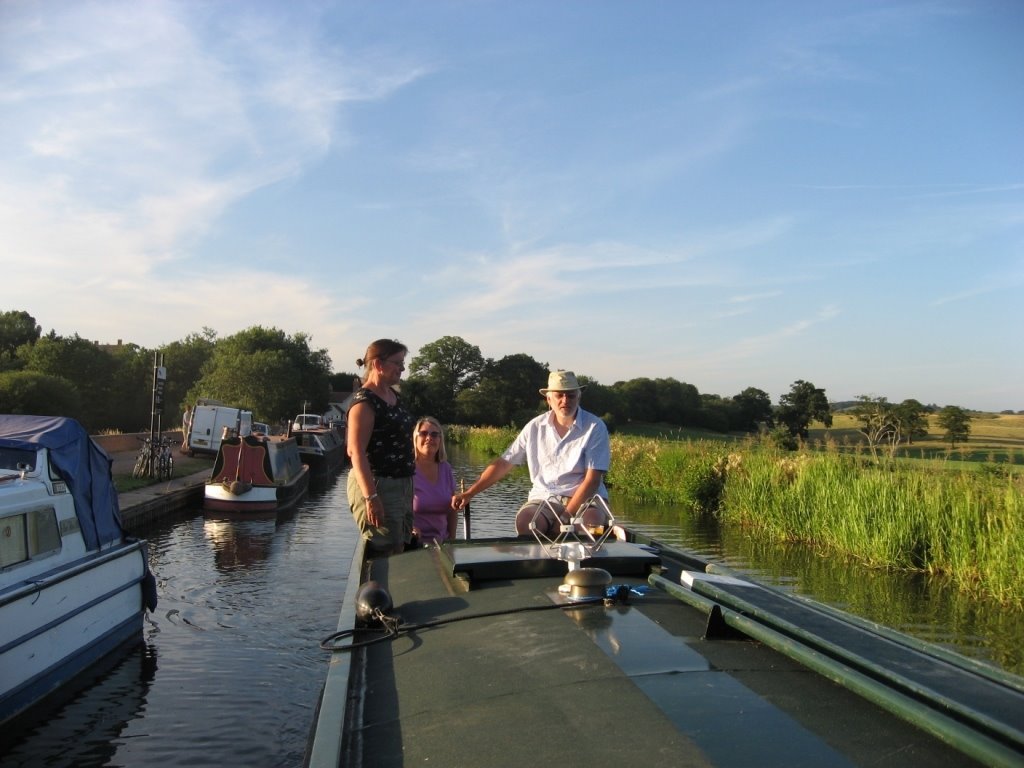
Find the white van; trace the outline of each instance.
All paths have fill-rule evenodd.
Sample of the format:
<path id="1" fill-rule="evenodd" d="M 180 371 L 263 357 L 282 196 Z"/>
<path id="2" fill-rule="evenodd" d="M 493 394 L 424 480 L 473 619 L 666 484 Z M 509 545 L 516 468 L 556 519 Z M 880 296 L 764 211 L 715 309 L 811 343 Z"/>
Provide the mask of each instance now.
<path id="1" fill-rule="evenodd" d="M 197 404 L 193 410 L 188 434 L 181 449 L 190 456 L 198 454 L 217 454 L 222 438 L 226 435 L 249 435 L 252 431 L 252 411 L 221 405 L 205 405 Z"/>

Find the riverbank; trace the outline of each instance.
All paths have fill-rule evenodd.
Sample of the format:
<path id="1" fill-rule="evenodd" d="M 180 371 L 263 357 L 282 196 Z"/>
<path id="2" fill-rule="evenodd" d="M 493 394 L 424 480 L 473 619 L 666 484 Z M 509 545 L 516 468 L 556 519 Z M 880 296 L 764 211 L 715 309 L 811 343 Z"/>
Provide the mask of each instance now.
<path id="1" fill-rule="evenodd" d="M 160 519 L 183 509 L 194 507 L 202 501 L 205 482 L 209 479 L 212 466 L 212 459 L 210 467 L 185 475 L 175 477 L 168 481 L 155 483 L 130 490 L 117 492 L 123 527 L 130 533 L 133 529 Z M 139 435 L 133 434 L 93 436 L 93 438 L 107 453 L 112 461 L 112 472 L 115 478 L 119 476 L 130 477 L 138 455 L 140 446 Z M 176 442 L 180 442 L 180 433 L 163 433 Z"/>
<path id="2" fill-rule="evenodd" d="M 125 492 L 118 493 L 122 524 L 126 531 L 131 532 L 133 528 L 153 522 L 182 509 L 194 507 L 202 501 L 205 483 L 210 478 L 210 469 Z M 130 466 L 134 465 L 134 456 Z"/>

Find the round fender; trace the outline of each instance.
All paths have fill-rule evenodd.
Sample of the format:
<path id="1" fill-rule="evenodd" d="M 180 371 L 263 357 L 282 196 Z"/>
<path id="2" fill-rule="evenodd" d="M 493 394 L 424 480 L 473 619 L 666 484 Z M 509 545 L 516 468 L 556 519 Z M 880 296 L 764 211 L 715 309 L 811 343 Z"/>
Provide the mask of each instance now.
<path id="1" fill-rule="evenodd" d="M 371 580 L 361 585 L 356 594 L 356 613 L 358 618 L 364 622 L 373 623 L 378 622 L 377 612 L 386 613 L 391 610 L 393 604 L 390 594 L 376 582 Z"/>

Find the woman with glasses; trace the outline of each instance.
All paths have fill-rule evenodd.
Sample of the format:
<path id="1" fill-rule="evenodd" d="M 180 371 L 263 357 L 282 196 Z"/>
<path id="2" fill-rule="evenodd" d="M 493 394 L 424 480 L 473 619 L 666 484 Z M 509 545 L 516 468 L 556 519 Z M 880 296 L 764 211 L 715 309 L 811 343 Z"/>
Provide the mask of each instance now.
<path id="1" fill-rule="evenodd" d="M 581 394 L 586 385 L 580 385 L 572 371 L 559 370 L 550 373 L 547 387 L 539 390 L 546 400 L 549 410 L 527 423 L 509 448 L 487 466 L 474 484 L 454 498 L 455 507 L 461 510 L 472 497 L 503 479 L 515 466 L 527 464 L 532 484 L 527 503 L 516 514 L 516 530 L 519 535 L 531 534 L 531 524 L 541 534 L 553 539 L 559 532 L 560 522 L 567 522 L 583 509 L 583 525 L 593 529 L 607 523 L 605 512 L 590 503 L 596 494 L 607 501 L 607 491 L 603 480 L 610 463 L 610 446 L 606 426 L 600 418 L 580 408 Z"/>
<path id="2" fill-rule="evenodd" d="M 442 426 L 435 417 L 427 416 L 419 419 L 413 432 L 413 441 L 415 452 L 415 465 L 413 507 L 414 520 L 413 527 L 414 537 L 423 545 L 455 539 L 458 512 L 453 505 L 455 490 L 455 479 L 451 465 L 447 460 Z"/>
<path id="3" fill-rule="evenodd" d="M 411 437 L 413 418 L 402 405 L 397 390 L 405 366 L 406 346 L 395 340 L 381 339 L 370 344 L 363 358 L 356 361 L 358 366 L 366 368 L 362 387 L 355 393 L 348 413 L 347 448 L 351 466 L 348 476 L 347 491 L 350 509 L 372 556 L 385 556 L 402 552 L 411 539 L 413 524 L 412 500 L 415 463 Z"/>

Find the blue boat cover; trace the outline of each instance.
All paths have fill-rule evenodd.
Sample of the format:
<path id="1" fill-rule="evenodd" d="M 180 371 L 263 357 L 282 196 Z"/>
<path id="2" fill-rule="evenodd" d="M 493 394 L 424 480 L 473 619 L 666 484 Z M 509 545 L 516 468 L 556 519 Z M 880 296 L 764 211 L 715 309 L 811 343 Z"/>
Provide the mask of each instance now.
<path id="1" fill-rule="evenodd" d="M 118 495 L 112 480 L 112 460 L 89 436 L 79 422 L 68 417 L 17 415 L 0 415 L 0 447 L 37 451 L 41 446 L 48 449 L 52 464 L 60 477 L 67 483 L 75 503 L 76 511 L 86 547 L 91 550 L 120 541 L 123 534 L 119 512 Z"/>

